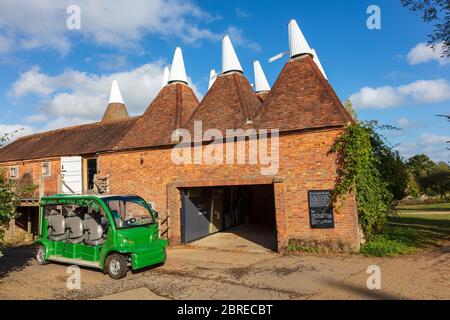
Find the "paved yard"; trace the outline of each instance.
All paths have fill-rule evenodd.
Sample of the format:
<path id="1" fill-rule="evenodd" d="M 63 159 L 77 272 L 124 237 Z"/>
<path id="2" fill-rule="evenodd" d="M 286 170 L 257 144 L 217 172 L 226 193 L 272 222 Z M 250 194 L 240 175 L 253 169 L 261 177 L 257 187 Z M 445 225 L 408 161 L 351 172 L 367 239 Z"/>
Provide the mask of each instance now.
<path id="1" fill-rule="evenodd" d="M 201 247 L 173 248 L 168 251 L 169 258 L 165 266 L 133 274 L 129 273 L 128 277 L 119 281 L 114 281 L 96 270 L 82 269 L 82 289 L 70 291 L 66 289 L 66 266 L 57 264 L 38 266 L 32 258 L 30 247 L 10 248 L 0 260 L 0 299 L 209 299 L 381 299 L 450 299 L 450 242 L 440 246 L 415 255 L 392 258 L 369 258 L 356 255 L 325 255 L 303 254 L 292 256 L 284 256 L 269 252 L 233 252 Z M 367 267 L 374 264 L 380 266 L 382 274 L 382 290 L 371 291 L 366 288 Z"/>

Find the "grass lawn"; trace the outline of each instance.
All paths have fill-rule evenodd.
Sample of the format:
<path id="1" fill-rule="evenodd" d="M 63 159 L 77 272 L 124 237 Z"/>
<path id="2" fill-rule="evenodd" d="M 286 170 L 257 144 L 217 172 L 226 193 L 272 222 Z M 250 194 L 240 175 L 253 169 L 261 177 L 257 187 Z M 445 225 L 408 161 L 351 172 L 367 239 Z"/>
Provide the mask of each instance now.
<path id="1" fill-rule="evenodd" d="M 450 204 L 430 205 L 440 210 L 434 210 L 426 209 L 422 206 L 407 206 L 410 207 L 418 207 L 417 211 L 421 213 L 414 213 L 414 209 L 401 210 L 399 215 L 395 217 L 390 217 L 388 223 L 381 234 L 362 246 L 361 253 L 368 256 L 376 256 L 380 257 L 414 253 L 422 249 L 437 245 L 444 240 L 450 240 Z M 448 211 L 448 214 L 433 214 L 433 211 Z M 445 206 L 449 209 L 442 210 Z M 409 214 L 403 212 L 411 212 Z"/>
<path id="2" fill-rule="evenodd" d="M 440 212 L 449 211 L 450 214 L 450 203 L 438 203 L 436 204 L 413 205 L 409 205 L 399 206 L 397 208 L 400 212 L 404 213 L 418 211 L 442 211 Z"/>

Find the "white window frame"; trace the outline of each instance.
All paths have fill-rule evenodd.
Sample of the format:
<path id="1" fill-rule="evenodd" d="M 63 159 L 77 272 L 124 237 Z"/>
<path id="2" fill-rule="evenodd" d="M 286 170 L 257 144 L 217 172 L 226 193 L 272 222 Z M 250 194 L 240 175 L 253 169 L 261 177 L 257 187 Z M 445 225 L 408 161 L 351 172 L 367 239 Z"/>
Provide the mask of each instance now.
<path id="1" fill-rule="evenodd" d="M 13 165 L 15 166 L 10 166 L 10 179 L 18 179 L 20 174 L 19 171 L 19 166 L 17 165 Z M 14 177 L 12 174 L 13 169 L 15 169 L 16 173 L 16 174 Z"/>
<path id="2" fill-rule="evenodd" d="M 51 161 L 42 161 L 41 169 L 41 173 L 43 177 L 50 177 L 51 175 Z M 44 164 L 48 164 L 47 168 L 47 172 L 48 173 L 44 174 Z"/>

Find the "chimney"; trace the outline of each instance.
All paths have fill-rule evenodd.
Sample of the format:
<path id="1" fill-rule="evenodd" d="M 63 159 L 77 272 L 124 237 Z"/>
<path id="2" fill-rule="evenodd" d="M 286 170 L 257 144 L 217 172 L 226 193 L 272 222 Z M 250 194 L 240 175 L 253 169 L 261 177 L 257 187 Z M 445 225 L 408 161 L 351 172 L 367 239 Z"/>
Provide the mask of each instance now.
<path id="1" fill-rule="evenodd" d="M 110 94 L 109 103 L 106 111 L 102 119 L 102 122 L 110 122 L 122 120 L 129 118 L 129 116 L 121 94 L 117 80 L 113 80 Z"/>
<path id="2" fill-rule="evenodd" d="M 243 70 L 235 51 L 230 39 L 231 38 L 227 35 L 226 34 L 223 38 L 222 43 L 222 72 L 223 74 L 228 73 L 233 71 L 243 73 Z"/>
<path id="3" fill-rule="evenodd" d="M 181 48 L 177 47 L 174 54 L 173 61 L 171 67 L 169 79 L 169 83 L 180 82 L 187 84 L 188 84 L 188 82 L 185 67 Z"/>
<path id="4" fill-rule="evenodd" d="M 270 91 L 270 86 L 259 61 L 254 61 L 253 64 L 254 68 L 255 84 L 255 89 L 256 93 Z"/>
<path id="5" fill-rule="evenodd" d="M 313 59 L 316 64 L 326 80 L 328 80 L 328 78 L 322 65 L 315 49 L 311 49 L 313 55 L 314 55 Z"/>
<path id="6" fill-rule="evenodd" d="M 292 19 L 289 23 L 288 27 L 289 33 L 289 45 L 290 57 L 293 58 L 306 54 L 313 55 L 309 45 L 306 40 L 296 21 L 297 20 Z"/>
<path id="7" fill-rule="evenodd" d="M 211 88 L 216 80 L 217 76 L 216 71 L 215 69 L 212 69 L 210 73 L 209 81 L 208 90 Z"/>
<path id="8" fill-rule="evenodd" d="M 169 81 L 170 73 L 169 68 L 166 66 L 164 69 L 163 78 L 162 87 L 166 86 L 167 85 Z"/>

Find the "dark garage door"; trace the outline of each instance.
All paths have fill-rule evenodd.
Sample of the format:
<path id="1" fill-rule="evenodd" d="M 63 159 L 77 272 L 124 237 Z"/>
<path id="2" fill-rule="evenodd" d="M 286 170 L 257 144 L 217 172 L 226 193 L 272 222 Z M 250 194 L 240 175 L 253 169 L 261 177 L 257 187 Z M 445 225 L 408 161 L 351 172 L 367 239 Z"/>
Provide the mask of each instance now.
<path id="1" fill-rule="evenodd" d="M 182 197 L 182 232 L 182 239 L 183 243 L 188 243 L 202 238 L 210 234 L 210 205 L 212 190 L 210 189 L 187 189 L 181 191 Z"/>

